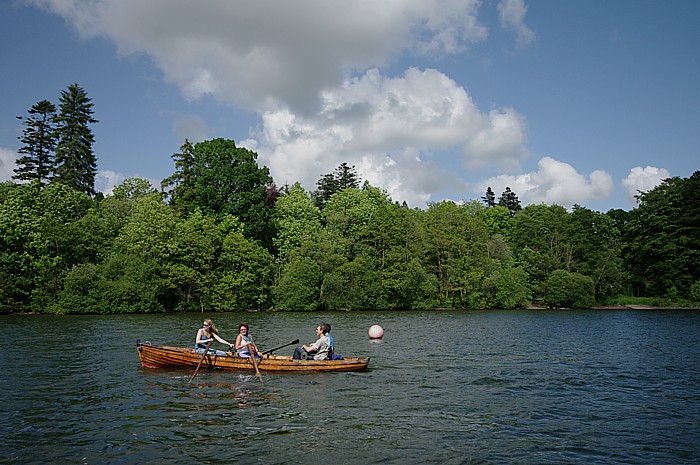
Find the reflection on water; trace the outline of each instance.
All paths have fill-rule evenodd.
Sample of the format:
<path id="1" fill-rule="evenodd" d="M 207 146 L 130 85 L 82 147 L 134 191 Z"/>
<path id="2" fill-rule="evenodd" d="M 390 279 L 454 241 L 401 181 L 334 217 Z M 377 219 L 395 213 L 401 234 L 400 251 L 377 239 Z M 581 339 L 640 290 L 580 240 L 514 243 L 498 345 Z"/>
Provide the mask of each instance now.
<path id="1" fill-rule="evenodd" d="M 43 345 L 27 350 L 5 350 L 0 357 L 0 378 L 3 398 L 0 408 L 0 460 L 4 463 L 265 463 L 486 463 L 490 464 L 593 463 L 621 464 L 700 463 L 700 313 L 687 311 L 475 312 L 344 312 L 317 314 L 211 314 L 225 338 L 234 337 L 238 323 L 247 321 L 261 350 L 298 338 L 305 344 L 315 340 L 314 327 L 321 322 L 331 322 L 338 354 L 371 357 L 369 370 L 361 373 L 263 374 L 264 385 L 251 373 L 202 370 L 190 384 L 191 369 L 147 369 L 138 365 L 136 338 L 162 344 L 192 346 L 202 314 L 142 316 L 76 317 L 27 316 L 0 317 L 4 335 L 36 335 Z M 366 330 L 374 323 L 384 326 L 384 340 L 369 340 Z M 290 354 L 295 347 L 289 345 L 277 353 Z"/>

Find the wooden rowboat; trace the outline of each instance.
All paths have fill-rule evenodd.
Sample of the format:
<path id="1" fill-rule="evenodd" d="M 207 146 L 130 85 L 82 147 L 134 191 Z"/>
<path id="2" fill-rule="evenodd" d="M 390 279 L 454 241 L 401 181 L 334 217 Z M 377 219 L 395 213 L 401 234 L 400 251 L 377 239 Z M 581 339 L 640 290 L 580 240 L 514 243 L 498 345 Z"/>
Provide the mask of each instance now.
<path id="1" fill-rule="evenodd" d="M 366 369 L 370 358 L 345 358 L 341 360 L 295 360 L 288 356 L 266 354 L 261 358 L 256 359 L 258 368 L 262 372 L 340 372 L 361 371 Z M 142 365 L 149 368 L 157 368 L 196 367 L 202 359 L 202 354 L 197 352 L 193 349 L 156 345 L 149 342 L 137 342 L 138 355 Z M 249 358 L 238 357 L 235 353 L 227 352 L 227 355 L 219 355 L 207 354 L 202 363 L 202 367 L 207 368 L 228 370 L 251 371 L 255 369 Z"/>

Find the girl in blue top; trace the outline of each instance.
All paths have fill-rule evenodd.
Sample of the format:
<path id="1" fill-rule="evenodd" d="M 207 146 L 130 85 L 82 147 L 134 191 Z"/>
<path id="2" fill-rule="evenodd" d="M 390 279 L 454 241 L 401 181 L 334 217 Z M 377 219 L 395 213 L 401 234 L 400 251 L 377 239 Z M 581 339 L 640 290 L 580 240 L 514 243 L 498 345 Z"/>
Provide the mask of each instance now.
<path id="1" fill-rule="evenodd" d="M 198 353 L 204 353 L 208 343 L 213 342 L 215 338 L 219 342 L 232 348 L 232 345 L 218 335 L 218 332 L 212 320 L 208 319 L 204 320 L 202 328 L 199 329 L 196 337 L 195 348 Z M 215 355 L 226 355 L 225 352 L 211 349 L 207 352 Z"/>

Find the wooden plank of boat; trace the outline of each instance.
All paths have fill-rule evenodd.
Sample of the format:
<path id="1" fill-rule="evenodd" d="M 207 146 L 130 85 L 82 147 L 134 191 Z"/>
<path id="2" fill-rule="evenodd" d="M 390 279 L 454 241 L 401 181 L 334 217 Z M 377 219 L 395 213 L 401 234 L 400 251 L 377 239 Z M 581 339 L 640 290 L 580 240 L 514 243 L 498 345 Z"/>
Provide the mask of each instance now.
<path id="1" fill-rule="evenodd" d="M 262 372 L 340 372 L 361 371 L 367 369 L 369 358 L 356 358 L 352 357 L 341 360 L 295 360 L 290 356 L 267 354 L 258 360 L 258 369 Z M 157 345 L 147 342 L 143 343 L 137 341 L 138 356 L 143 366 L 151 368 L 180 367 L 196 367 L 203 355 L 192 349 Z M 248 371 L 255 371 L 254 367 L 249 358 L 238 357 L 235 353 L 229 352 L 225 355 L 207 354 L 202 363 L 202 368 Z"/>

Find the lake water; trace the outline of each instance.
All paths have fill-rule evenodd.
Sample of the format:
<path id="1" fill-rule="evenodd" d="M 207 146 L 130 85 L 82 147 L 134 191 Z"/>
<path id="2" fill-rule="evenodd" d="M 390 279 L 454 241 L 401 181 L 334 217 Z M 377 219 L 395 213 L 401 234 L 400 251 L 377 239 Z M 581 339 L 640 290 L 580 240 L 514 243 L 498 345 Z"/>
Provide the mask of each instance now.
<path id="1" fill-rule="evenodd" d="M 603 311 L 477 311 L 202 314 L 118 316 L 1 316 L 0 323 L 7 348 L 0 354 L 0 457 L 1 463 L 114 464 L 168 463 L 353 464 L 383 463 L 392 464 L 692 464 L 700 463 L 700 311 Z M 213 318 L 224 338 L 234 342 L 238 323 L 246 321 L 261 351 L 299 338 L 303 344 L 315 340 L 314 327 L 324 321 L 332 324 L 337 354 L 371 357 L 369 371 L 357 373 L 298 374 L 263 374 L 264 385 L 253 374 L 202 370 L 192 383 L 187 382 L 193 370 L 146 369 L 139 365 L 135 340 L 190 347 L 203 318 Z M 370 341 L 366 331 L 374 323 L 386 329 L 383 341 Z M 291 355 L 293 345 L 277 352 Z"/>

